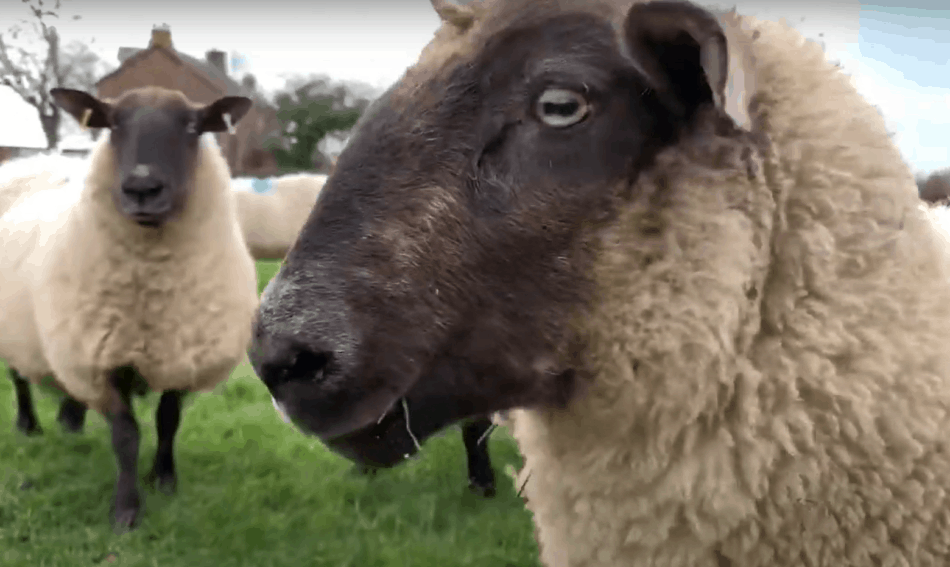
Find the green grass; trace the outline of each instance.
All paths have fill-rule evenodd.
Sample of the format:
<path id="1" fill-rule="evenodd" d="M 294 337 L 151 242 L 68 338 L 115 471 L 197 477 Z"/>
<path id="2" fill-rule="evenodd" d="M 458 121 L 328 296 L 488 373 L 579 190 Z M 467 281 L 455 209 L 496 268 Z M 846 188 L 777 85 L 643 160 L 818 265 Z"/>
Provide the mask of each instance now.
<path id="1" fill-rule="evenodd" d="M 369 479 L 355 474 L 349 463 L 283 423 L 276 414 L 265 389 L 245 363 L 217 393 L 190 396 L 176 441 L 179 493 L 171 498 L 144 487 L 145 510 L 138 530 L 117 537 L 110 528 L 109 510 L 116 470 L 107 425 L 100 415 L 90 412 L 83 435 L 62 434 L 55 420 L 57 400 L 33 388 L 44 435 L 29 439 L 14 431 L 14 395 L 11 381 L 0 377 L 0 567 L 71 567 L 92 565 L 202 567 L 255 566 L 334 567 L 429 566 L 530 567 L 539 565 L 530 516 L 504 472 L 504 466 L 521 464 L 515 443 L 501 429 L 494 432 L 489 442 L 499 487 L 495 499 L 483 499 L 468 492 L 464 449 L 457 427 L 428 442 L 418 459 Z M 154 415 L 156 394 L 135 402 L 141 429 L 140 474 L 149 469 L 155 448 Z M 257 264 L 261 289 L 277 270 L 276 262 Z"/>

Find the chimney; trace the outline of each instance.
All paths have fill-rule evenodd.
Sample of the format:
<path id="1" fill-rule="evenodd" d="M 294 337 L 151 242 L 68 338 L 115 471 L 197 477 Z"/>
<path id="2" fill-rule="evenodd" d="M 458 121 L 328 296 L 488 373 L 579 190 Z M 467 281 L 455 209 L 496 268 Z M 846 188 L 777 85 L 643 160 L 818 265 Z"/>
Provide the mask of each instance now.
<path id="1" fill-rule="evenodd" d="M 220 70 L 223 74 L 228 75 L 227 60 L 227 55 L 225 52 L 217 50 L 211 50 L 206 53 L 206 60 L 215 67 Z"/>
<path id="2" fill-rule="evenodd" d="M 151 39 L 149 47 L 159 47 L 167 49 L 172 49 L 172 44 L 170 28 L 166 23 L 160 26 L 153 26 L 151 34 Z"/>

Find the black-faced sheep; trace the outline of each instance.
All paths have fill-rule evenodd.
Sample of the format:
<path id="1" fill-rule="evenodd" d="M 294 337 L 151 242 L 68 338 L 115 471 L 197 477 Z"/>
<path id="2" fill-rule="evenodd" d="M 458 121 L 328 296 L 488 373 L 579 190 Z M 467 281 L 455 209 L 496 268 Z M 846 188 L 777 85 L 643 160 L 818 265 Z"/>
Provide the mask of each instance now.
<path id="1" fill-rule="evenodd" d="M 437 4 L 443 23 L 414 66 L 370 108 L 357 126 L 305 227 L 262 299 L 249 356 L 258 374 L 297 426 L 354 461 L 397 464 L 416 441 L 465 416 L 513 407 L 511 426 L 525 459 L 525 492 L 537 529 L 542 564 L 553 567 L 662 567 L 936 566 L 950 564 L 950 245 L 918 199 L 912 174 L 889 137 L 882 118 L 817 46 L 786 25 L 710 11 L 684 1 L 580 0 L 477 0 L 464 7 Z"/>
<path id="2" fill-rule="evenodd" d="M 245 240 L 254 259 L 283 259 L 301 229 L 322 189 L 327 177 L 320 174 L 294 174 L 273 178 L 258 179 L 252 178 L 235 178 L 232 183 L 236 198 L 238 214 Z"/>
<path id="3" fill-rule="evenodd" d="M 224 97 L 204 106 L 192 103 L 179 92 L 146 86 L 128 91 L 115 100 L 100 100 L 82 91 L 55 88 L 50 93 L 59 106 L 91 127 L 110 128 L 93 150 L 84 180 L 45 190 L 59 195 L 54 199 L 38 192 L 6 212 L 0 222 L 0 355 L 25 378 L 35 382 L 52 375 L 57 385 L 77 401 L 101 413 L 109 420 L 118 467 L 113 515 L 118 529 L 132 527 L 140 514 L 141 502 L 137 476 L 139 429 L 132 411 L 131 396 L 151 390 L 162 392 L 156 416 L 158 447 L 149 477 L 165 492 L 173 492 L 178 484 L 172 451 L 184 392 L 209 390 L 225 380 L 242 359 L 250 339 L 251 322 L 257 302 L 255 269 L 240 232 L 227 164 L 207 132 L 221 132 L 244 116 L 252 102 L 244 97 Z"/>

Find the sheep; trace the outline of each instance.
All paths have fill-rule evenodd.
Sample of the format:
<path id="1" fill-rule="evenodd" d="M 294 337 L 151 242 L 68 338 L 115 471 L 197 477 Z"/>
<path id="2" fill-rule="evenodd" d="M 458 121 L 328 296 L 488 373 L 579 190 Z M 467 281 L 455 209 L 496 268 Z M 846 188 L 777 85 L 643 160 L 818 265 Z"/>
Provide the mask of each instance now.
<path id="1" fill-rule="evenodd" d="M 507 410 L 524 461 L 524 493 L 535 524 L 541 563 L 550 567 L 706 567 L 940 565 L 949 564 L 950 424 L 950 244 L 920 202 L 910 170 L 889 137 L 882 118 L 816 45 L 785 24 L 704 8 L 682 0 L 482 0 L 459 6 L 433 1 L 443 22 L 414 65 L 370 107 L 355 129 L 297 242 L 262 296 L 248 358 L 273 397 L 299 428 L 352 461 L 397 464 L 431 433 L 476 413 Z"/>
<path id="2" fill-rule="evenodd" d="M 18 200 L 31 193 L 34 189 L 47 187 L 46 183 L 56 183 L 61 184 L 82 173 L 82 169 L 85 162 L 82 158 L 66 156 L 58 153 L 40 153 L 35 155 L 12 159 L 0 165 L 0 215 L 10 209 Z M 40 180 L 45 183 L 33 183 Z"/>
<path id="3" fill-rule="evenodd" d="M 158 446 L 148 480 L 170 495 L 178 487 L 173 447 L 185 392 L 208 391 L 224 381 L 246 353 L 257 299 L 255 269 L 239 228 L 227 163 L 208 133 L 224 131 L 243 117 L 251 106 L 250 98 L 226 96 L 204 106 L 190 102 L 181 92 L 150 86 L 128 90 L 116 99 L 101 100 L 80 90 L 55 88 L 49 92 L 57 105 L 92 128 L 110 128 L 91 152 L 88 171 L 81 183 L 45 189 L 61 198 L 44 202 L 41 191 L 0 217 L 0 355 L 25 378 L 34 383 L 49 377 L 76 401 L 102 414 L 109 421 L 118 468 L 112 517 L 117 530 L 133 529 L 140 515 L 141 499 L 137 483 L 139 429 L 131 408 L 131 396 L 162 391 L 156 415 Z M 62 204 L 51 210 L 50 201 Z"/>
<path id="4" fill-rule="evenodd" d="M 22 200 L 33 194 L 51 186 L 62 186 L 71 180 L 82 177 L 86 161 L 81 158 L 67 156 L 57 153 L 41 153 L 35 155 L 11 160 L 0 166 L 0 216 Z M 27 436 L 42 433 L 34 408 L 29 382 L 20 376 L 16 369 L 11 367 L 7 370 L 14 385 L 17 407 L 16 428 Z M 79 432 L 83 428 L 86 410 L 84 406 L 67 395 L 62 398 L 57 420 L 66 432 Z"/>
<path id="5" fill-rule="evenodd" d="M 256 259 L 283 259 L 302 227 L 328 176 L 317 174 L 294 174 L 273 178 L 236 178 L 231 182 L 236 196 L 239 217 L 244 235 L 252 256 Z"/>
<path id="6" fill-rule="evenodd" d="M 48 151 L 22 157 L 13 158 L 0 164 L 0 185 L 6 186 L 12 179 L 31 177 L 38 175 L 47 175 L 51 178 L 67 180 L 82 175 L 86 161 L 84 157 L 71 156 L 53 151 Z"/>

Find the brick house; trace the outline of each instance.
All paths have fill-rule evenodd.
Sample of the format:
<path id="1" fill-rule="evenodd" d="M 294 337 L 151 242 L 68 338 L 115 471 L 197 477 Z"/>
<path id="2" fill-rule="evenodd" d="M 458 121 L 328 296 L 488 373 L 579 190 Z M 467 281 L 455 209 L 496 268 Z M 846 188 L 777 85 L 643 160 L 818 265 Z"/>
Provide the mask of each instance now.
<path id="1" fill-rule="evenodd" d="M 278 174 L 277 165 L 272 153 L 264 148 L 264 141 L 281 131 L 275 108 L 253 93 L 253 83 L 249 81 L 240 84 L 229 76 L 227 54 L 216 50 L 208 51 L 204 60 L 176 51 L 172 43 L 170 30 L 166 27 L 154 27 L 149 45 L 146 49 L 121 47 L 118 52 L 119 68 L 99 80 L 96 85 L 99 97 L 114 98 L 129 89 L 147 85 L 152 85 L 179 90 L 195 102 L 208 103 L 222 96 L 248 96 L 255 101 L 245 117 L 235 126 L 236 134 L 220 133 L 217 138 L 234 176 L 269 176 Z"/>
<path id="2" fill-rule="evenodd" d="M 925 180 L 921 184 L 919 181 L 919 194 L 922 199 L 928 202 L 941 202 L 950 200 L 950 169 L 943 172 L 934 172 Z"/>

